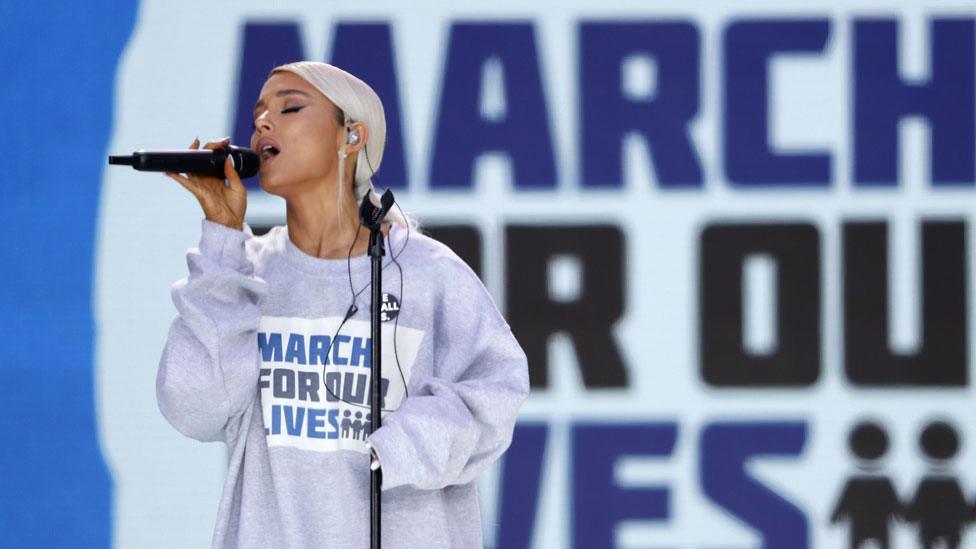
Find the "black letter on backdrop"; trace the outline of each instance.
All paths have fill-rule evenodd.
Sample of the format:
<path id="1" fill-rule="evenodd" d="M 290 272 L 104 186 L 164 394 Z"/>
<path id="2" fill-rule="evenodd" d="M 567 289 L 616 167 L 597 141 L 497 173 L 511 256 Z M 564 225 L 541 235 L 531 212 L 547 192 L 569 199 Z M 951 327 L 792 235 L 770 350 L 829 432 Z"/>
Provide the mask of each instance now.
<path id="1" fill-rule="evenodd" d="M 618 227 L 610 225 L 566 226 L 515 226 L 506 227 L 506 276 L 508 321 L 528 357 L 531 387 L 548 387 L 548 336 L 558 332 L 565 332 L 571 337 L 580 366 L 583 382 L 588 387 L 626 387 L 628 382 L 627 371 L 613 337 L 612 327 L 624 313 L 624 277 L 623 236 Z M 550 264 L 553 257 L 570 254 L 580 262 L 581 270 L 579 299 L 568 302 L 555 301 L 550 297 L 548 285 Z"/>
<path id="2" fill-rule="evenodd" d="M 710 225 L 702 232 L 700 254 L 700 365 L 703 378 L 709 384 L 722 387 L 774 387 L 807 386 L 816 382 L 820 372 L 820 254 L 819 233 L 814 226 L 807 224 L 748 224 L 744 225 Z M 743 343 L 743 265 L 747 257 L 759 254 L 770 255 L 777 264 L 777 294 L 776 325 L 778 345 L 775 352 L 768 355 L 746 354 Z"/>
<path id="3" fill-rule="evenodd" d="M 480 230 L 475 225 L 459 224 L 455 225 L 451 224 L 435 225 L 425 224 L 423 230 L 431 237 L 448 246 L 453 251 L 484 281 L 484 276 L 482 272 L 482 242 Z M 394 246 L 392 253 L 397 253 L 398 249 Z"/>
<path id="4" fill-rule="evenodd" d="M 889 348 L 887 226 L 885 222 L 852 222 L 844 224 L 844 320 L 845 368 L 849 380 L 857 385 L 881 386 L 967 386 L 967 308 L 965 223 L 960 221 L 927 221 L 922 223 L 921 259 L 922 263 L 922 309 L 920 351 L 912 354 L 893 354 Z"/>

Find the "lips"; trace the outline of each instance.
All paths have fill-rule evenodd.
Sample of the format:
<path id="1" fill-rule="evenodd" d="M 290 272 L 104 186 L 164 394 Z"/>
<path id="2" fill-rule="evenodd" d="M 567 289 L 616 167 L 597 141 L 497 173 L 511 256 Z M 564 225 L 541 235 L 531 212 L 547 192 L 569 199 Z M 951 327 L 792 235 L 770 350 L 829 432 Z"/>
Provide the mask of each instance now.
<path id="1" fill-rule="evenodd" d="M 255 148 L 260 157 L 262 166 L 274 159 L 281 151 L 279 144 L 270 138 L 265 137 L 259 140 Z"/>

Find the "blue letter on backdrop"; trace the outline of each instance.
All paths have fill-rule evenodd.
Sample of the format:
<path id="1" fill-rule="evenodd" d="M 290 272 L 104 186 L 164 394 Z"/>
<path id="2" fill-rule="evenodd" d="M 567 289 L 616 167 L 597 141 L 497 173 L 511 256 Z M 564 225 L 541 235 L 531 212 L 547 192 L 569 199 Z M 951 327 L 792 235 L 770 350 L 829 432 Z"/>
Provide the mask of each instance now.
<path id="1" fill-rule="evenodd" d="M 470 189 L 473 184 L 475 160 L 484 153 L 501 151 L 509 156 L 517 189 L 553 188 L 556 183 L 556 170 L 546 102 L 543 90 L 533 27 L 531 23 L 458 23 L 452 25 L 440 100 L 440 110 L 433 140 L 434 148 L 430 171 L 430 185 L 434 188 Z M 485 62 L 496 59 L 503 69 L 505 113 L 501 120 L 488 120 L 482 114 L 480 104 Z"/>
<path id="2" fill-rule="evenodd" d="M 376 177 L 377 187 L 406 187 L 407 175 L 402 134 L 399 93 L 394 53 L 389 25 L 385 23 L 343 23 L 336 26 L 331 55 L 331 63 L 355 75 L 371 86 L 382 100 L 387 125 L 385 150 L 382 159 L 381 177 Z M 373 169 L 377 168 L 377 159 L 367 147 L 366 158 L 361 157 L 360 161 L 368 159 Z"/>
<path id="3" fill-rule="evenodd" d="M 808 524 L 803 512 L 794 505 L 751 477 L 746 470 L 749 461 L 758 456 L 797 456 L 802 453 L 807 437 L 806 422 L 778 422 L 774 423 L 716 423 L 707 426 L 701 435 L 700 452 L 700 476 L 704 492 L 714 502 L 761 533 L 763 541 L 761 547 L 775 548 L 784 547 L 799 549 L 809 546 Z"/>
<path id="4" fill-rule="evenodd" d="M 622 139 L 632 132 L 640 135 L 648 145 L 662 188 L 697 188 L 703 184 L 700 162 L 690 138 L 688 125 L 698 111 L 700 62 L 698 29 L 689 22 L 585 22 L 580 27 L 581 150 L 583 185 L 596 188 L 619 188 L 623 181 Z M 650 97 L 627 97 L 623 84 L 624 62 L 635 56 L 653 57 L 657 68 L 656 83 Z"/>
<path id="5" fill-rule="evenodd" d="M 301 42 L 299 28 L 296 23 L 247 23 L 244 28 L 243 44 L 238 76 L 236 111 L 232 136 L 234 144 L 249 145 L 252 132 L 254 106 L 258 99 L 260 91 L 272 68 L 282 64 L 306 59 Z M 244 181 L 249 188 L 257 188 L 258 181 L 256 176 Z"/>
<path id="6" fill-rule="evenodd" d="M 673 423 L 651 423 L 631 424 L 588 423 L 575 425 L 573 433 L 573 546 L 580 548 L 615 547 L 615 526 L 620 521 L 628 519 L 666 519 L 670 517 L 670 491 L 665 487 L 642 488 L 624 488 L 618 486 L 615 477 L 615 467 L 618 459 L 626 455 L 667 457 L 671 455 L 677 438 L 677 426 Z"/>
<path id="7" fill-rule="evenodd" d="M 786 53 L 820 53 L 824 50 L 829 32 L 829 23 L 824 18 L 806 21 L 772 20 L 736 22 L 729 26 L 724 38 L 725 60 L 725 114 L 723 139 L 726 174 L 731 182 L 742 185 L 775 186 L 826 186 L 830 184 L 831 168 L 831 157 L 826 151 L 783 154 L 774 153 L 769 146 L 769 62 L 776 55 Z"/>
<path id="8" fill-rule="evenodd" d="M 926 83 L 905 82 L 899 75 L 897 49 L 897 22 L 893 20 L 858 20 L 854 27 L 854 180 L 856 184 L 896 186 L 898 180 L 899 150 L 898 125 L 905 116 L 919 116 L 925 118 L 930 128 L 931 142 L 931 176 L 934 184 L 972 184 L 976 178 L 976 123 L 974 85 L 974 19 L 964 19 L 937 19 L 931 23 L 930 76 Z"/>
<path id="9" fill-rule="evenodd" d="M 548 425 L 544 423 L 520 423 L 516 425 L 511 446 L 505 454 L 502 463 L 500 506 L 498 514 L 499 525 L 494 547 L 529 547 L 531 544 L 539 498 L 548 432 Z"/>

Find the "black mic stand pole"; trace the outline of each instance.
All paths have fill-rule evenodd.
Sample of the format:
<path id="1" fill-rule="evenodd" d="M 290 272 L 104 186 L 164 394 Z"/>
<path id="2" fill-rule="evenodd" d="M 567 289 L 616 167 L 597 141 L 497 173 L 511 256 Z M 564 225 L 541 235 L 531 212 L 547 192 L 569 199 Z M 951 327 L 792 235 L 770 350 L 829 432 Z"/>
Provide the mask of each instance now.
<path id="1" fill-rule="evenodd" d="M 380 208 L 373 204 L 369 192 L 364 196 L 360 205 L 360 222 L 370 230 L 368 246 L 368 254 L 371 259 L 371 349 L 370 424 L 369 436 L 381 427 L 382 419 L 381 364 L 382 360 L 381 339 L 382 277 L 382 260 L 385 254 L 384 237 L 381 229 L 384 217 L 396 202 L 393 194 L 388 188 L 380 198 Z M 381 497 L 382 473 L 380 469 L 372 470 L 372 449 L 370 459 L 371 470 L 370 491 L 370 545 L 372 549 L 381 549 Z"/>
<path id="2" fill-rule="evenodd" d="M 381 369 L 381 322 L 380 318 L 382 298 L 382 260 L 385 253 L 384 238 L 379 222 L 369 228 L 370 230 L 368 255 L 370 255 L 372 271 L 371 276 L 371 369 L 370 408 L 371 412 L 370 435 L 381 426 Z M 371 549 L 381 549 L 381 495 L 382 471 L 378 468 L 371 471 L 370 489 L 371 545 Z"/>

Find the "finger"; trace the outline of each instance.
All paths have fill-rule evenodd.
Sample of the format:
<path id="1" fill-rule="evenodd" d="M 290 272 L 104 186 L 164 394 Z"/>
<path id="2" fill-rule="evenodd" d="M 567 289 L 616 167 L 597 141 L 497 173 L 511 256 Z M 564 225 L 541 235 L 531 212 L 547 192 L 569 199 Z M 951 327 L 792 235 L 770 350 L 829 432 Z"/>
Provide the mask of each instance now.
<path id="1" fill-rule="evenodd" d="M 211 192 L 203 185 L 200 182 L 177 173 L 167 173 L 166 175 L 180 183 L 183 187 L 193 195 L 205 212 L 211 211 L 214 198 Z"/>
<path id="2" fill-rule="evenodd" d="M 209 142 L 203 147 L 206 149 L 212 149 L 210 150 L 224 148 L 230 144 L 230 137 L 226 137 L 218 141 L 213 142 Z"/>
<path id="3" fill-rule="evenodd" d="M 196 186 L 187 178 L 179 173 L 173 172 L 166 172 L 165 175 L 181 184 L 185 188 L 195 195 L 197 194 L 196 190 Z"/>
<path id="4" fill-rule="evenodd" d="M 229 154 L 224 163 L 224 175 L 231 188 L 239 192 L 244 192 L 245 188 L 239 175 L 235 169 L 230 155 Z"/>
<path id="5" fill-rule="evenodd" d="M 198 137 L 193 140 L 190 146 L 190 149 L 198 149 L 200 144 L 199 138 Z"/>
<path id="6" fill-rule="evenodd" d="M 183 175 L 182 174 L 170 172 L 170 173 L 165 174 L 179 183 L 199 200 L 207 199 L 208 189 L 197 180 Z"/>

